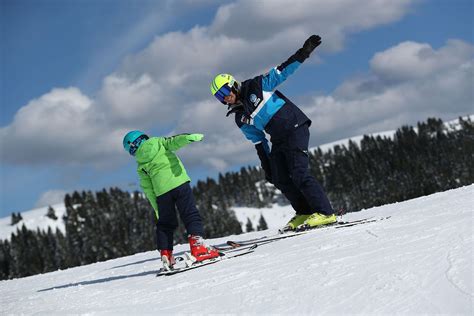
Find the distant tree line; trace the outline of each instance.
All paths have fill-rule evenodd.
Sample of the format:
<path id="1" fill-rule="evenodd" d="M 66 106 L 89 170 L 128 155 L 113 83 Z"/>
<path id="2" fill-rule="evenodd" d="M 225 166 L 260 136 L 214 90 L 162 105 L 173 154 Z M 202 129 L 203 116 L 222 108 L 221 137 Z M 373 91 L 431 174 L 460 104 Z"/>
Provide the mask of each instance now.
<path id="1" fill-rule="evenodd" d="M 324 153 L 320 150 L 315 151 L 311 156 L 311 172 L 320 180 L 335 208 L 344 209 L 350 212 L 367 208 L 410 199 L 467 185 L 474 183 L 474 124 L 469 120 L 460 119 L 459 128 L 454 130 L 447 128 L 441 119 L 431 119 L 417 124 L 416 130 L 412 127 L 404 126 L 397 130 L 393 138 L 364 136 L 359 145 L 350 141 L 348 146 L 335 146 L 333 150 Z"/>
<path id="2" fill-rule="evenodd" d="M 350 141 L 348 146 L 337 146 L 325 153 L 318 149 L 310 155 L 310 170 L 326 190 L 335 209 L 343 209 L 349 212 L 426 195 L 474 183 L 474 124 L 469 120 L 460 119 L 459 129 L 447 129 L 440 119 L 429 119 L 425 122 L 418 123 L 416 128 L 405 126 L 397 130 L 393 138 L 364 136 L 360 145 Z M 0 241 L 0 279 L 4 279 L 27 276 L 91 263 L 155 249 L 154 214 L 147 200 L 139 192 L 129 193 L 116 188 L 95 192 L 76 192 L 65 197 L 66 215 L 61 219 L 65 224 L 65 234 L 58 230 L 32 231 L 23 226 L 12 235 L 10 240 Z M 241 226 L 232 210 L 231 206 L 264 207 L 274 203 L 287 204 L 287 200 L 270 184 L 265 181 L 262 169 L 258 167 L 246 167 L 237 172 L 229 172 L 219 175 L 217 180 L 209 178 L 198 182 L 193 188 L 197 206 L 201 213 L 207 239 L 242 232 Z M 175 243 L 185 243 L 187 238 L 181 221 L 175 235 Z M 257 231 L 268 227 L 262 215 L 257 226 Z M 12 214 L 12 224 L 21 221 L 21 214 Z M 46 215 L 53 219 L 57 218 L 51 206 Z M 249 219 L 245 226 L 247 232 L 255 229 Z"/>

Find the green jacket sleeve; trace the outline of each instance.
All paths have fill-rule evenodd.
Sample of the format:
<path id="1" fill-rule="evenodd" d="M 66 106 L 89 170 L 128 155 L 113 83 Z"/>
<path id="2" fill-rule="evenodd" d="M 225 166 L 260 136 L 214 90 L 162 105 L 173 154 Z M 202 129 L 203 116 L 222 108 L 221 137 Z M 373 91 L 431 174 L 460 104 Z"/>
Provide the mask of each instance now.
<path id="1" fill-rule="evenodd" d="M 140 185 L 142 189 L 154 210 L 156 215 L 156 218 L 159 219 L 159 214 L 156 199 L 157 198 L 154 192 L 153 187 L 152 181 L 148 174 L 143 170 L 138 170 L 138 173 L 140 181 Z"/>
<path id="2" fill-rule="evenodd" d="M 180 134 L 175 136 L 167 137 L 163 138 L 163 145 L 166 149 L 171 151 L 175 151 L 193 142 L 200 141 L 204 138 L 202 134 Z"/>

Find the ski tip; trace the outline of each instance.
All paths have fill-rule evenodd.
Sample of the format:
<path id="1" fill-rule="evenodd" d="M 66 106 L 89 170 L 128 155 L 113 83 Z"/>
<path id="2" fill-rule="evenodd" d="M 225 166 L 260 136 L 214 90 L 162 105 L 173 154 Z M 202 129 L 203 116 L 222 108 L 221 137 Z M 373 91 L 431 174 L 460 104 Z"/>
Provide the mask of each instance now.
<path id="1" fill-rule="evenodd" d="M 282 235 L 283 234 L 292 233 L 290 232 L 295 232 L 298 230 L 294 229 L 296 230 L 286 229 L 281 228 L 279 229 L 278 230 L 278 234 Z"/>

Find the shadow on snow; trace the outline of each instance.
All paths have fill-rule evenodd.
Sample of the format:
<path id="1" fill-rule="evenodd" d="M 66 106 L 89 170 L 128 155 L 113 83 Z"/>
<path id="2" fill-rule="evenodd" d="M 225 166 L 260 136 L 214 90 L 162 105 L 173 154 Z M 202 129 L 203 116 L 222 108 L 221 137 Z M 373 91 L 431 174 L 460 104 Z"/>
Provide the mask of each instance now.
<path id="1" fill-rule="evenodd" d="M 143 272 L 135 274 L 118 276 L 109 277 L 95 280 L 78 282 L 76 283 L 71 283 L 64 285 L 38 290 L 38 292 L 42 292 L 54 290 L 58 289 L 62 289 L 71 287 L 97 284 L 114 281 L 124 279 L 144 276 L 152 274 L 157 274 L 159 270 L 153 270 L 151 271 Z"/>

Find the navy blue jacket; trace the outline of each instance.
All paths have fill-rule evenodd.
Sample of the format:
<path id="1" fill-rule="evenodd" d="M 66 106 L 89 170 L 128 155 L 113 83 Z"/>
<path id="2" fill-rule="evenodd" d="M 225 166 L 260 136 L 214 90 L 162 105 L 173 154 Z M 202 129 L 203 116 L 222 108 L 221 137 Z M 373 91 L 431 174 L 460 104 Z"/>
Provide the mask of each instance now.
<path id="1" fill-rule="evenodd" d="M 310 125 L 311 121 L 301 110 L 279 91 L 274 89 L 280 84 L 286 80 L 301 64 L 309 55 L 304 53 L 301 48 L 297 52 L 280 65 L 272 69 L 267 73 L 242 82 L 239 95 L 239 99 L 242 103 L 242 107 L 235 111 L 235 121 L 237 125 L 248 139 L 256 146 L 257 152 L 265 171 L 269 176 L 270 172 L 268 155 L 270 151 L 264 131 L 270 135 L 272 144 L 284 142 L 288 135 L 295 129 L 304 124 Z"/>

